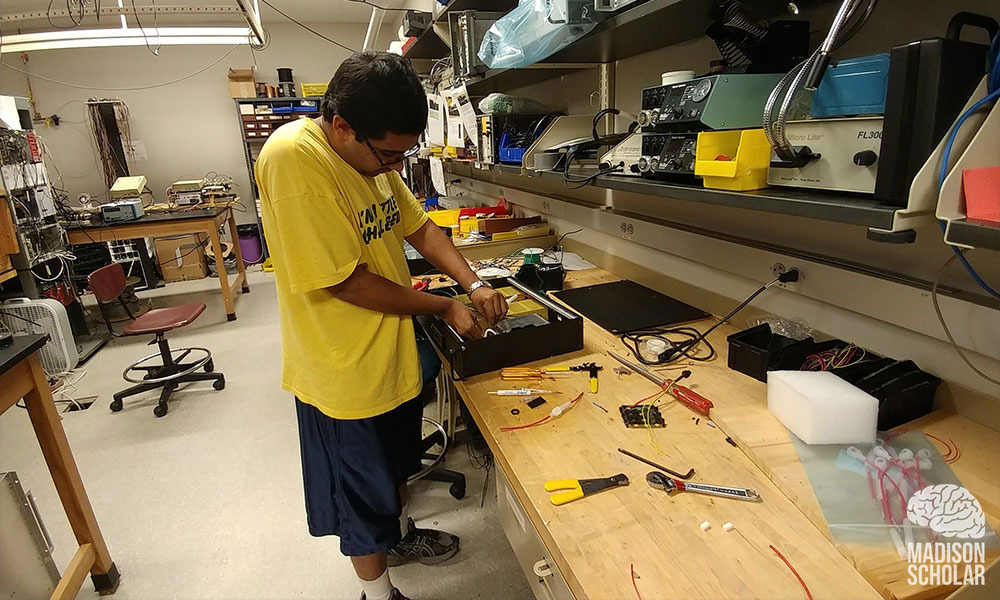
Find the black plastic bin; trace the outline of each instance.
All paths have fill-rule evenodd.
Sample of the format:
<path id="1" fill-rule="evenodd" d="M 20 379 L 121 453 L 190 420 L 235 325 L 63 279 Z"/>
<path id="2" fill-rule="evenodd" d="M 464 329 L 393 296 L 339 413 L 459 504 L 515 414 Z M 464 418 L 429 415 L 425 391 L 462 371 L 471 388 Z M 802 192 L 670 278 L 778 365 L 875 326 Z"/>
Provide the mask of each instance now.
<path id="1" fill-rule="evenodd" d="M 768 370 L 773 370 L 788 352 L 814 344 L 811 337 L 801 340 L 796 340 L 772 332 L 769 323 L 764 323 L 729 336 L 727 340 L 729 345 L 728 360 L 729 368 L 750 376 L 762 382 L 766 382 Z"/>

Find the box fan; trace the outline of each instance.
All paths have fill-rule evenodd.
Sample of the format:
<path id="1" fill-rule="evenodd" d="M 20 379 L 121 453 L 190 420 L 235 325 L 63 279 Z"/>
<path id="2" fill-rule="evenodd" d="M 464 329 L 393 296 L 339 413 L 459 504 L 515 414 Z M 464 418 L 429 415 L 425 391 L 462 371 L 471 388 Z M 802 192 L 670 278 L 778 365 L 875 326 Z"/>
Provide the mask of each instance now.
<path id="1" fill-rule="evenodd" d="M 14 335 L 49 334 L 50 340 L 40 350 L 41 359 L 44 369 L 49 376 L 56 376 L 67 372 L 76 367 L 79 359 L 78 350 L 72 332 L 65 307 L 58 301 L 51 299 L 33 299 L 19 298 L 6 301 L 0 304 L 0 320 Z"/>

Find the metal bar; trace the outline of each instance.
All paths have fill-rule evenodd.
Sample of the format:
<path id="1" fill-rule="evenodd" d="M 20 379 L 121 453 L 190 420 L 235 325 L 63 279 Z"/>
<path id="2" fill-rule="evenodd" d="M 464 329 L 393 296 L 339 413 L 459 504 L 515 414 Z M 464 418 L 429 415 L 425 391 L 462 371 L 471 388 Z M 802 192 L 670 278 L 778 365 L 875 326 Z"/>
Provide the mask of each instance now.
<path id="1" fill-rule="evenodd" d="M 363 43 L 363 50 L 372 49 L 376 43 L 381 29 L 386 11 L 373 6 L 365 37 Z"/>
<path id="2" fill-rule="evenodd" d="M 101 7 L 99 12 L 100 16 L 117 16 L 122 14 L 126 15 L 138 13 L 144 15 L 148 14 L 165 15 L 169 14 L 178 15 L 197 14 L 201 15 L 216 14 L 227 14 L 240 15 L 242 10 L 238 7 L 231 5 L 207 5 L 203 6 L 175 5 L 138 6 L 133 10 L 132 6 L 123 7 L 113 6 Z M 50 18 L 67 18 L 71 16 L 71 12 L 64 8 L 48 11 L 40 10 L 0 15 L 0 23 L 38 20 Z M 95 16 L 99 13 L 92 7 L 85 7 L 84 16 Z M 73 18 L 78 17 L 79 12 L 72 11 Z"/>
<path id="3" fill-rule="evenodd" d="M 624 358 L 613 352 L 608 351 L 608 355 L 634 371 L 642 375 L 652 382 L 662 387 L 666 386 L 667 382 L 665 379 L 659 377 L 647 369 Z"/>

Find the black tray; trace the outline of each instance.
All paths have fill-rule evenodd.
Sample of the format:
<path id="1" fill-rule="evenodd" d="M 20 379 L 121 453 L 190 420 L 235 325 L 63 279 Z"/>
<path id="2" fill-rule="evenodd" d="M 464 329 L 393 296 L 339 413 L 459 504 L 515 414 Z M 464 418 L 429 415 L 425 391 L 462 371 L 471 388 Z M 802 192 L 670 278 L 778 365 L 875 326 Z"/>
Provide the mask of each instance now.
<path id="1" fill-rule="evenodd" d="M 507 286 L 513 287 L 544 306 L 548 311 L 546 325 L 516 329 L 505 333 L 476 340 L 464 339 L 440 317 L 432 315 L 423 315 L 416 317 L 432 341 L 442 353 L 451 365 L 452 375 L 456 380 L 561 354 L 583 349 L 583 320 L 581 316 L 541 295 L 513 277 L 490 279 L 491 285 L 496 288 Z M 464 293 L 459 286 L 443 289 L 450 295 Z"/>
<path id="2" fill-rule="evenodd" d="M 800 348 L 813 345 L 813 339 L 810 337 L 803 340 L 796 340 L 772 332 L 769 323 L 761 324 L 731 335 L 727 339 L 729 344 L 728 361 L 729 368 L 750 376 L 762 382 L 766 382 L 768 370 L 773 370 L 775 366 L 787 352 L 794 352 Z"/>

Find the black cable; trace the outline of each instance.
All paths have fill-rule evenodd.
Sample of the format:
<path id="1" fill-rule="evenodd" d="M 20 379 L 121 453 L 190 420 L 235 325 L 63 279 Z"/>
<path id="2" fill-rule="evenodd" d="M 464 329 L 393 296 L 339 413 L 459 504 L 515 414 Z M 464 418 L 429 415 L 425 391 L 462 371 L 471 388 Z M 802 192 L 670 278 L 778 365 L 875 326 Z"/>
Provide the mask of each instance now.
<path id="1" fill-rule="evenodd" d="M 716 357 L 716 352 L 711 343 L 703 339 L 701 334 L 695 329 L 691 327 L 677 327 L 675 328 L 661 328 L 635 331 L 620 335 L 620 340 L 633 353 L 634 357 L 642 363 L 648 365 L 657 365 L 666 364 L 681 357 L 702 362 L 711 360 Z M 665 358 L 662 354 L 657 360 L 649 360 L 643 357 L 640 351 L 640 346 L 643 341 L 651 338 L 658 339 L 666 343 L 670 348 L 665 354 L 672 353 L 671 358 Z M 694 353 L 694 349 L 702 340 L 709 352 L 706 356 L 700 356 Z M 668 336 L 682 337 L 680 341 L 672 339 Z"/>
<path id="2" fill-rule="evenodd" d="M 632 350 L 634 355 L 640 362 L 649 365 L 667 364 L 682 357 L 697 361 L 707 361 L 715 357 L 716 352 L 706 337 L 719 327 L 727 322 L 740 311 L 748 305 L 758 296 L 778 281 L 786 281 L 782 275 L 762 286 L 753 293 L 729 313 L 719 320 L 703 333 L 689 327 L 682 327 L 670 329 L 653 329 L 626 333 L 620 336 L 621 341 Z M 646 360 L 639 351 L 639 346 L 643 340 L 650 338 L 660 339 L 668 344 L 670 348 L 653 361 Z M 709 350 L 708 356 L 700 357 L 693 353 L 696 347 L 703 342 Z M 678 335 L 687 338 L 679 342 L 669 339 L 667 335 Z M 791 270 L 789 272 L 795 271 L 795 276 L 786 280 L 795 282 L 798 278 L 797 270 Z"/>
<path id="3" fill-rule="evenodd" d="M 3 314 L 8 316 L 13 317 L 39 327 L 42 327 L 42 325 L 35 321 L 19 315 L 14 313 L 9 312 L 4 310 L 0 310 L 0 314 Z"/>
<path id="4" fill-rule="evenodd" d="M 584 231 L 584 228 L 580 228 L 561 235 L 553 245 L 555 247 L 559 247 L 560 243 L 568 236 Z"/>
<path id="5" fill-rule="evenodd" d="M 601 119 L 605 116 L 611 114 L 616 115 L 620 115 L 620 110 L 616 108 L 604 108 L 597 112 L 593 119 L 592 128 L 592 134 L 594 142 L 601 142 L 601 137 L 597 131 L 597 127 Z"/>
<path id="6" fill-rule="evenodd" d="M 158 56 L 160 45 L 155 50 L 150 47 L 146 33 L 138 14 L 136 7 L 135 0 L 131 0 L 131 5 L 133 13 L 147 48 L 154 56 Z M 154 12 L 154 21 L 156 16 L 155 0 L 153 0 Z M 159 36 L 158 27 L 157 28 L 157 36 Z"/>
<path id="7" fill-rule="evenodd" d="M 51 26 L 57 29 L 63 30 L 67 30 L 72 29 L 79 25 L 79 24 L 73 21 L 74 24 L 68 27 L 63 27 L 58 25 L 52 20 L 51 15 L 51 11 L 54 0 L 50 0 L 46 10 L 46 17 L 48 21 Z M 68 1 L 67 3 L 67 9 L 68 7 Z"/>
<path id="8" fill-rule="evenodd" d="M 349 47 L 326 36 L 311 28 L 290 16 L 266 0 L 262 0 L 260 1 L 290 21 L 317 36 L 327 41 L 352 53 L 358 52 L 354 49 Z"/>

